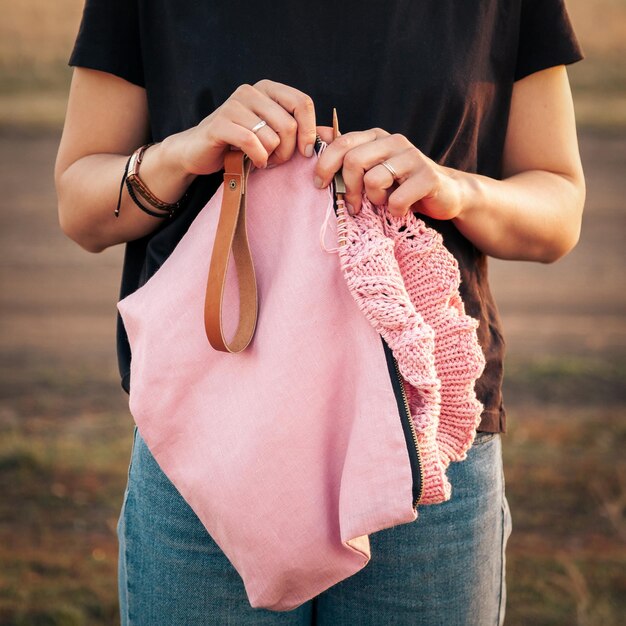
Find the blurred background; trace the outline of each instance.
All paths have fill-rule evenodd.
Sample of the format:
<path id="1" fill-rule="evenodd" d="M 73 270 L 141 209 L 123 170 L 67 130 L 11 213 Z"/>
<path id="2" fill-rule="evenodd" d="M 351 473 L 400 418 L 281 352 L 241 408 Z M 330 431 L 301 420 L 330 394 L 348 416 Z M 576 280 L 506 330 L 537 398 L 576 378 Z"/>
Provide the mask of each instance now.
<path id="1" fill-rule="evenodd" d="M 66 64 L 79 24 L 83 0 L 0 0 L 0 435 L 0 624 L 69 626 L 117 624 L 115 528 L 125 484 L 131 442 L 132 420 L 119 384 L 114 349 L 116 304 L 123 249 L 119 246 L 94 256 L 62 236 L 58 225 L 53 184 L 53 166 L 65 110 L 70 71 Z M 581 240 L 576 250 L 555 265 L 492 262 L 492 286 L 500 305 L 508 341 L 506 399 L 510 429 L 504 440 L 507 491 L 515 525 L 508 552 L 508 625 L 613 626 L 626 623 L 626 460 L 624 456 L 626 437 L 626 285 L 623 277 L 626 254 L 626 0 L 569 0 L 568 7 L 588 59 L 570 69 L 589 195 Z"/>

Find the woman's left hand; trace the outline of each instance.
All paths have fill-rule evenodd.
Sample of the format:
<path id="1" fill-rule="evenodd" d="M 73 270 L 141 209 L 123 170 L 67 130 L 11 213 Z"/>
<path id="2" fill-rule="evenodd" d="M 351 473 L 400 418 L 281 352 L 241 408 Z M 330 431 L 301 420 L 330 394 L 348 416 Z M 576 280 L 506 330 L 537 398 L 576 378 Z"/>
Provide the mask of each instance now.
<path id="1" fill-rule="evenodd" d="M 463 206 L 463 196 L 460 172 L 439 165 L 426 156 L 401 134 L 391 134 L 379 128 L 343 134 L 333 141 L 331 131 L 326 127 L 318 127 L 318 131 L 324 140 L 329 144 L 318 160 L 315 170 L 315 184 L 319 187 L 326 187 L 331 181 L 335 173 L 341 169 L 346 186 L 345 200 L 350 213 L 357 214 L 361 207 L 361 199 L 363 190 L 372 203 L 379 205 L 387 203 L 391 215 L 403 216 L 410 210 L 441 220 L 453 219 L 461 213 Z M 384 166 L 383 162 L 387 163 L 397 176 Z"/>

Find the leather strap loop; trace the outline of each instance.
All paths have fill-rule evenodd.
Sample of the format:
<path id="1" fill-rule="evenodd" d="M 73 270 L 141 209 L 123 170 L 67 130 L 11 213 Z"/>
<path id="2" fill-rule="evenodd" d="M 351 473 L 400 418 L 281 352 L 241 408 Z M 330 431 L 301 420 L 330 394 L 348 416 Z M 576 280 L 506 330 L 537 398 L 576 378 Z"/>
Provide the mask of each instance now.
<path id="1" fill-rule="evenodd" d="M 226 154 L 224 161 L 224 174 L 223 197 L 207 281 L 204 316 L 206 335 L 212 347 L 217 350 L 234 353 L 240 352 L 248 346 L 254 334 L 258 310 L 256 279 L 246 229 L 246 193 L 247 179 L 251 162 L 241 151 L 231 151 Z M 232 341 L 228 342 L 224 336 L 222 321 L 222 311 L 224 290 L 231 249 L 234 257 L 237 273 L 239 293 L 239 319 L 237 329 Z"/>

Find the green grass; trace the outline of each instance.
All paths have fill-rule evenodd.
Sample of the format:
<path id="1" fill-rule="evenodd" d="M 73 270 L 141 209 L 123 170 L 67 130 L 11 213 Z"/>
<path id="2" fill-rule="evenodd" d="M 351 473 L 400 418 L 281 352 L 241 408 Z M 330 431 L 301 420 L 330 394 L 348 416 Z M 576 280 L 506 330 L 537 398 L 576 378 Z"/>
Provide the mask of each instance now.
<path id="1" fill-rule="evenodd" d="M 114 624 L 117 618 L 117 601 L 115 583 L 117 557 L 115 531 L 118 511 L 126 477 L 131 430 L 128 415 L 103 413 L 78 416 L 60 421 L 43 417 L 21 418 L 19 426 L 2 423 L 0 435 L 0 521 L 0 560 L 3 565 L 0 577 L 0 624 Z"/>
<path id="2" fill-rule="evenodd" d="M 112 626 L 117 620 L 116 564 L 117 560 L 116 525 L 126 479 L 133 427 L 112 364 L 47 362 L 26 356 L 0 369 L 0 493 L 0 624 Z M 508 547 L 508 626 L 546 625 L 617 626 L 626 610 L 626 518 L 626 464 L 622 459 L 626 441 L 625 407 L 617 382 L 623 371 L 620 362 L 558 360 L 510 365 L 510 384 L 517 387 L 528 381 L 550 391 L 550 402 L 527 402 L 527 395 L 509 395 L 509 431 L 504 440 L 507 493 L 515 527 Z M 592 377 L 607 378 L 616 397 L 592 396 L 583 406 L 568 395 Z"/>
<path id="3" fill-rule="evenodd" d="M 559 357 L 524 361 L 508 360 L 505 367 L 505 396 L 517 403 L 550 403 L 568 406 L 593 405 L 626 405 L 626 361 L 619 358 Z"/>
<path id="4" fill-rule="evenodd" d="M 626 611 L 626 579 L 624 575 L 626 560 L 626 463 L 622 459 L 626 439 L 625 404 L 611 406 L 590 404 L 582 408 L 570 405 L 534 403 L 530 405 L 513 405 L 510 414 L 510 428 L 504 443 L 507 496 L 511 507 L 514 527 L 508 548 L 509 599 L 507 625 L 542 625 L 619 626 Z M 578 365 L 570 368 L 547 368 L 548 372 L 557 372 L 557 379 L 569 389 L 574 388 L 582 367 Z"/>
<path id="5" fill-rule="evenodd" d="M 604 558 L 574 558 L 567 554 L 546 557 L 518 554 L 509 554 L 508 562 L 509 594 L 506 625 L 559 626 L 621 626 L 626 608 L 623 584 L 623 560 Z"/>
<path id="6" fill-rule="evenodd" d="M 26 359 L 21 365 L 1 368 L 0 443 L 0 588 L 0 625 L 114 625 L 118 619 L 116 582 L 117 552 L 115 529 L 126 477 L 133 421 L 124 409 L 124 400 L 115 380 L 96 368 L 73 368 L 67 364 L 40 362 L 36 364 Z"/>

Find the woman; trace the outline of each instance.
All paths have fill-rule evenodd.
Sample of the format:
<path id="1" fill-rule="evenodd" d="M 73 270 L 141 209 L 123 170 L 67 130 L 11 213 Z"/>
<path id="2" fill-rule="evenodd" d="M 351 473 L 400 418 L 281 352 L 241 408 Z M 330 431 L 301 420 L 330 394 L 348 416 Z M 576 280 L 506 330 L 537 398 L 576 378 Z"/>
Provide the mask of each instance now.
<path id="1" fill-rule="evenodd" d="M 311 158 L 316 131 L 330 143 L 330 109 L 337 106 L 344 135 L 330 144 L 316 163 L 314 184 L 323 187 L 342 168 L 351 212 L 359 212 L 362 190 L 375 203 L 388 202 L 393 214 L 414 210 L 439 232 L 460 264 L 465 311 L 480 320 L 479 339 L 488 363 L 475 391 L 485 408 L 476 440 L 465 462 L 451 465 L 452 500 L 421 509 L 419 521 L 371 536 L 373 560 L 365 569 L 294 610 L 283 614 L 250 608 L 240 578 L 157 465 L 136 431 L 126 494 L 118 528 L 120 543 L 120 600 L 122 624 L 446 624 L 498 624 L 505 618 L 504 549 L 511 528 L 502 475 L 500 433 L 506 428 L 501 393 L 503 342 L 497 310 L 488 286 L 486 256 L 552 262 L 567 253 L 578 241 L 585 192 L 569 85 L 564 65 L 582 58 L 562 0 L 477 0 L 473 2 L 318 2 L 311 6 L 280 0 L 267 6 L 242 2 L 87 0 L 82 25 L 70 63 L 75 69 L 56 171 L 60 223 L 65 233 L 89 252 L 127 241 L 120 297 L 135 291 L 160 267 L 221 181 L 223 154 L 231 145 L 246 152 L 257 167 L 280 166 L 296 151 Z M 118 193 L 128 155 L 147 142 L 156 143 L 145 151 L 139 175 L 152 194 L 165 204 L 177 203 L 186 193 L 174 220 L 164 220 L 146 213 L 147 204 Z M 123 326 L 118 319 L 118 354 L 123 388 L 129 392 L 130 351 Z"/>

